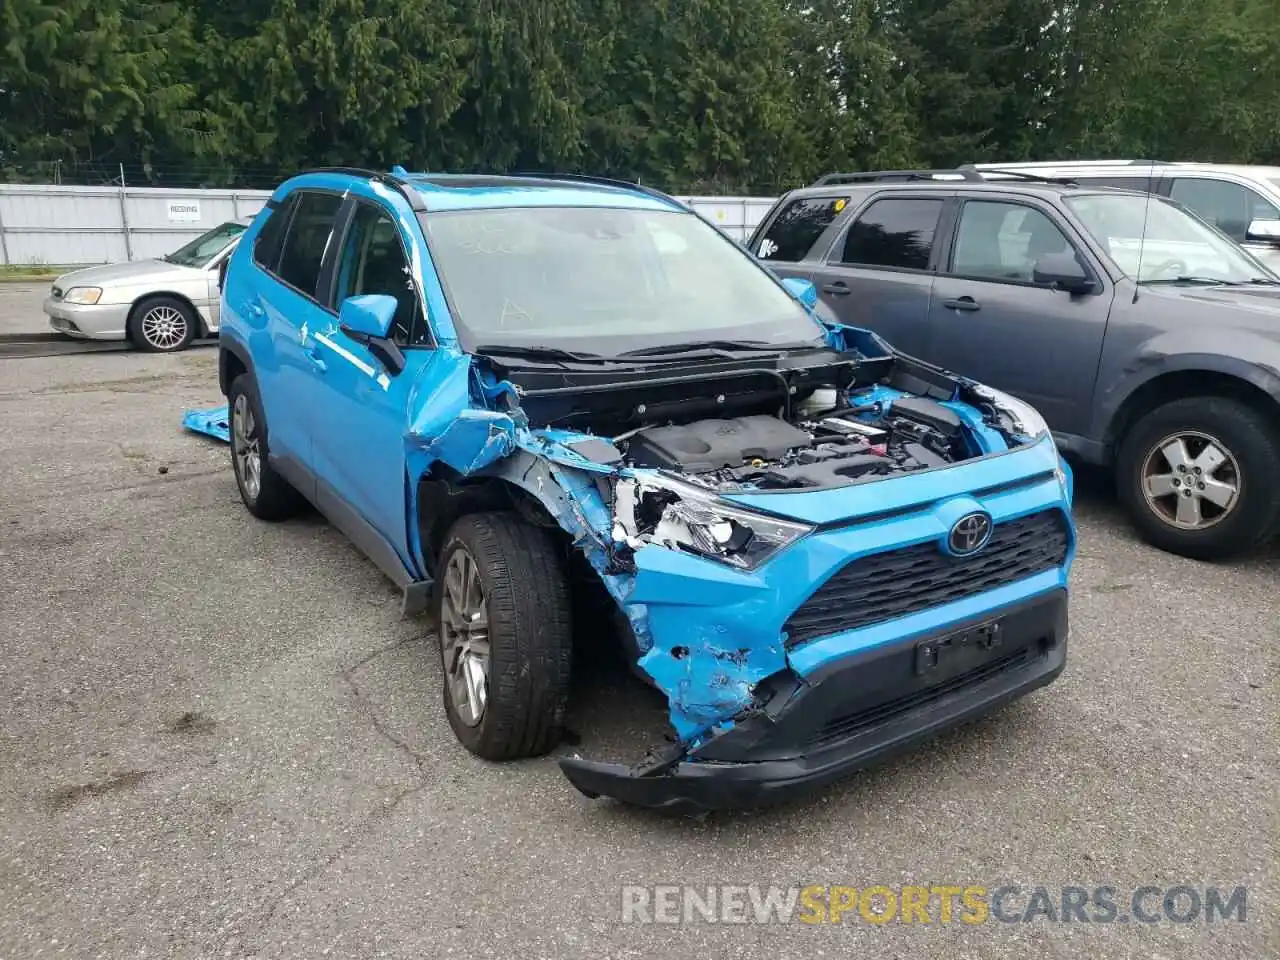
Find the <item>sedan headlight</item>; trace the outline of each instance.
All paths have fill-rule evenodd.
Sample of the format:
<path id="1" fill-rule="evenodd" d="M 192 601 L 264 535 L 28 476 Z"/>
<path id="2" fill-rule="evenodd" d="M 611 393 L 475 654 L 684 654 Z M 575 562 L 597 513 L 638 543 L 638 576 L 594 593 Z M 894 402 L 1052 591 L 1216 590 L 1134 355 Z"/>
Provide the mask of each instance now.
<path id="1" fill-rule="evenodd" d="M 86 305 L 98 304 L 103 291 L 100 287 L 81 286 L 69 289 L 64 296 L 64 302 Z"/>
<path id="2" fill-rule="evenodd" d="M 671 477 L 659 475 L 638 481 L 623 481 L 619 484 L 617 503 L 619 528 L 614 536 L 636 545 L 653 543 L 684 550 L 746 570 L 755 569 L 770 557 L 811 530 L 810 526 L 776 518 L 734 506 L 721 499 L 713 492 Z"/>

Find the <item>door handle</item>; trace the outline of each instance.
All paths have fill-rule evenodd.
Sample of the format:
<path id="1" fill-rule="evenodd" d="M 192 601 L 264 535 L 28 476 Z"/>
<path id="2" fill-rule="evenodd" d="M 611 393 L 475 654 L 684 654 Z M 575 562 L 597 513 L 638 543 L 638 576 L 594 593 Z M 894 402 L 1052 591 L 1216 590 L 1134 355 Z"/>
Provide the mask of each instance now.
<path id="1" fill-rule="evenodd" d="M 327 370 L 327 362 L 319 355 L 317 346 L 304 347 L 304 352 L 310 362 L 319 373 L 325 373 Z"/>
<path id="2" fill-rule="evenodd" d="M 852 291 L 844 281 L 837 281 L 832 283 L 827 284 L 822 287 L 822 292 L 832 295 L 838 296 L 849 295 Z"/>
<path id="3" fill-rule="evenodd" d="M 960 298 L 944 300 L 942 305 L 947 308 L 959 311 L 976 311 L 980 309 L 980 304 L 971 297 L 967 296 L 958 297 Z"/>
<path id="4" fill-rule="evenodd" d="M 265 312 L 262 306 L 252 302 L 247 305 L 247 312 L 253 316 L 260 318 L 264 316 Z"/>

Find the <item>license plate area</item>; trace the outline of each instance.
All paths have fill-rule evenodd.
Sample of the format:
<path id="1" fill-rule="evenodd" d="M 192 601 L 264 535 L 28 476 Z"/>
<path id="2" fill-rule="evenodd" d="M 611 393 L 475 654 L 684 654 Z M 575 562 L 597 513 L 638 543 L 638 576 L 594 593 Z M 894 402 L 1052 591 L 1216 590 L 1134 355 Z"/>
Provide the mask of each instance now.
<path id="1" fill-rule="evenodd" d="M 915 647 L 915 675 L 927 678 L 930 683 L 941 682 L 971 671 L 1003 653 L 1003 631 L 1000 621 L 994 620 L 938 637 L 934 637 L 918 642 Z"/>

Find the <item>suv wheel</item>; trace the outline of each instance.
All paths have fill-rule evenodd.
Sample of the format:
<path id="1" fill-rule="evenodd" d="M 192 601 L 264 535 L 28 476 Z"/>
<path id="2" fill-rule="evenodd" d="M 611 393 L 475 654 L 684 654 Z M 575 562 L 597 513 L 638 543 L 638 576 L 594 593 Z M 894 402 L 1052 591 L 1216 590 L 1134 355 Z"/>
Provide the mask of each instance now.
<path id="1" fill-rule="evenodd" d="M 1234 400 L 1217 397 L 1192 397 L 1171 402 L 1145 415 L 1124 437 L 1117 455 L 1117 491 L 1144 540 L 1164 550 L 1194 559 L 1215 559 L 1246 552 L 1268 539 L 1276 530 L 1280 514 L 1280 499 L 1273 495 L 1272 483 L 1280 473 L 1280 437 L 1275 426 L 1254 408 Z"/>
<path id="2" fill-rule="evenodd" d="M 137 346 L 149 352 L 176 352 L 184 349 L 192 342 L 197 330 L 198 322 L 188 305 L 173 297 L 151 297 L 139 303 L 130 314 L 127 324 L 127 332 L 130 340 Z"/>
<path id="3" fill-rule="evenodd" d="M 450 725 L 460 742 L 471 752 L 487 760 L 510 760 L 546 754 L 558 743 L 567 701 L 572 655 L 570 594 L 560 550 L 548 532 L 524 523 L 513 513 L 481 513 L 461 517 L 450 530 L 437 568 L 436 617 L 442 664 L 445 708 Z"/>
<path id="4" fill-rule="evenodd" d="M 255 382 L 249 373 L 243 373 L 235 378 L 228 393 L 230 445 L 234 473 L 242 500 L 251 514 L 260 519 L 273 522 L 288 519 L 298 514 L 304 505 L 302 497 L 269 463 L 266 424 Z"/>

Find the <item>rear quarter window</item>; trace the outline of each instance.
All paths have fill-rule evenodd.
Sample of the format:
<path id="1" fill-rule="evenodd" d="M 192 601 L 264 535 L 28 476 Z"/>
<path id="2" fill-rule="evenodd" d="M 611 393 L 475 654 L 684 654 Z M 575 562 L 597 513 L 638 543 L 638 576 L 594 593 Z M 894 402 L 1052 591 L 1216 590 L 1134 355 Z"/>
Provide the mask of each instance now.
<path id="1" fill-rule="evenodd" d="M 253 259 L 259 266 L 272 273 L 276 271 L 285 234 L 297 194 L 292 194 L 275 208 L 266 210 L 266 220 L 255 239 L 253 249 Z"/>
<path id="2" fill-rule="evenodd" d="M 778 262 L 796 262 L 804 259 L 818 239 L 847 205 L 848 197 L 812 197 L 793 200 L 787 203 L 770 224 L 759 242 L 755 252 L 761 259 Z"/>

